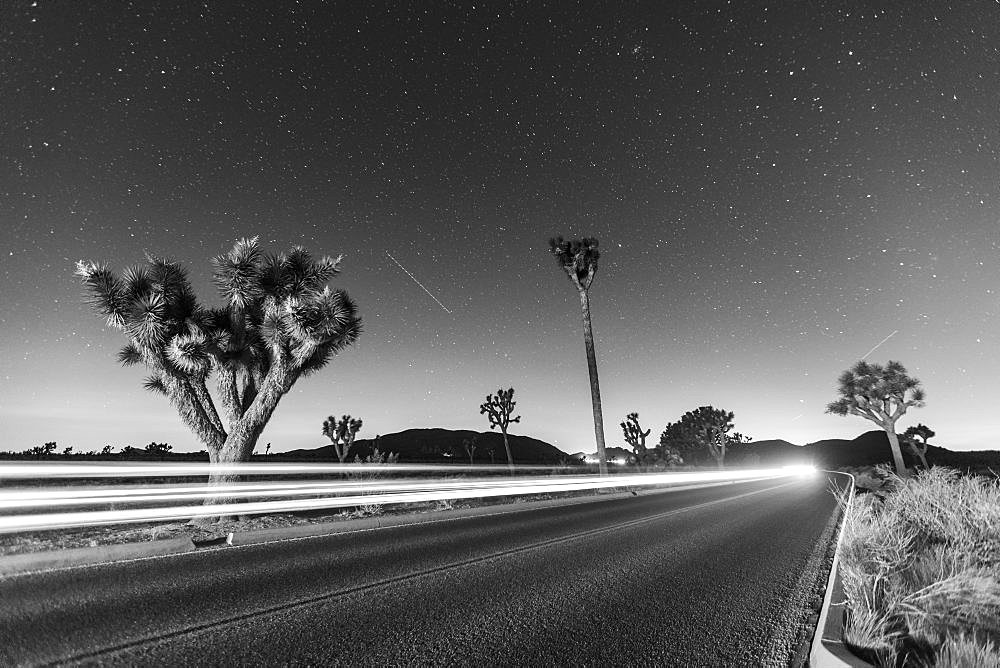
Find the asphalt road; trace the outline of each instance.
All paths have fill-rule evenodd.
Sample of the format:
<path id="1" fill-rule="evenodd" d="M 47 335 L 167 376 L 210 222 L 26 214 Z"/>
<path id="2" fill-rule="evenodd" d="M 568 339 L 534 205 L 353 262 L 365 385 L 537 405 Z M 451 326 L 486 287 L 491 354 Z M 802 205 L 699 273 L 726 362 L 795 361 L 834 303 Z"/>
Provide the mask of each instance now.
<path id="1" fill-rule="evenodd" d="M 807 479 L 782 479 L 604 500 L 598 502 L 242 547 L 224 547 L 180 555 L 13 577 L 0 581 L 0 665 L 70 664 L 191 666 L 196 665 L 616 665 L 739 666 L 786 665 L 805 608 L 835 520 L 835 502 L 824 476 Z"/>

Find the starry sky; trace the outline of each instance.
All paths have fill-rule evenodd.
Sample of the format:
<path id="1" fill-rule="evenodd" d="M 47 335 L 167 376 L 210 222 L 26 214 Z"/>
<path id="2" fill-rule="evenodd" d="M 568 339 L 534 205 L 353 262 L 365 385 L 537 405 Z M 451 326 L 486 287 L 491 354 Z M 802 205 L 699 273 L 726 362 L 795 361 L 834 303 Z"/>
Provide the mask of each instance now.
<path id="1" fill-rule="evenodd" d="M 318 254 L 344 254 L 343 273 L 334 281 L 358 302 L 366 332 L 321 373 L 297 382 L 259 441 L 276 451 L 322 445 L 321 424 L 329 413 L 361 416 L 363 438 L 413 427 L 487 430 L 478 406 L 488 392 L 513 385 L 522 421 L 512 429 L 572 452 L 595 450 L 579 305 L 575 290 L 548 252 L 549 236 L 597 236 L 602 255 L 591 298 L 608 446 L 623 443 L 618 423 L 632 410 L 656 435 L 686 411 L 708 403 L 735 412 L 736 429 L 757 439 L 782 438 L 796 443 L 855 436 L 876 426 L 859 418 L 824 415 L 840 373 L 892 333 L 868 361 L 900 360 L 925 385 L 928 406 L 905 414 L 896 431 L 920 421 L 937 430 L 936 444 L 960 450 L 996 448 L 1000 328 L 1000 5 L 996 1 L 883 3 L 845 1 L 404 3 L 92 2 L 9 0 L 0 4 L 0 450 L 19 450 L 51 440 L 83 450 L 167 441 L 177 450 L 201 450 L 164 398 L 141 390 L 142 369 L 118 367 L 114 356 L 125 340 L 85 307 L 73 264 L 78 259 L 107 261 L 119 269 L 142 260 L 145 251 L 183 261 L 203 301 L 216 305 L 209 260 L 243 236 L 259 235 L 267 251 L 302 245 Z"/>

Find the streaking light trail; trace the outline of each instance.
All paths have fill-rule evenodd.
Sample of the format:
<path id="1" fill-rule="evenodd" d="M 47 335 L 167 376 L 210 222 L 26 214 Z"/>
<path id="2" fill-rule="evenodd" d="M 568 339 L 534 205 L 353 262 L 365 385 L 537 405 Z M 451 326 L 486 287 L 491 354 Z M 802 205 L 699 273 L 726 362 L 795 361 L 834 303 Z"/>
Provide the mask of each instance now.
<path id="1" fill-rule="evenodd" d="M 446 307 L 420 282 L 400 263 L 387 251 L 384 253 L 398 266 L 420 287 L 447 313 L 450 314 L 453 313 Z"/>
<path id="2" fill-rule="evenodd" d="M 898 330 L 894 330 L 892 333 L 887 336 L 877 344 L 870 350 L 861 358 L 862 361 L 866 359 L 870 355 L 893 336 L 898 333 Z"/>
<path id="3" fill-rule="evenodd" d="M 395 480 L 335 480 L 271 481 L 222 485 L 173 484 L 134 486 L 37 487 L 0 491 L 0 533 L 128 523 L 179 520 L 203 516 L 259 514 L 376 505 L 565 492 L 614 488 L 657 487 L 696 483 L 722 483 L 799 476 L 813 472 L 811 466 L 756 470 L 625 474 L 600 477 L 593 475 L 552 475 L 511 478 L 414 478 Z M 133 477 L 136 468 L 162 476 L 191 475 L 192 469 L 219 470 L 209 465 L 166 465 L 161 466 L 109 465 L 95 467 L 114 477 Z M 334 468 L 359 474 L 363 466 L 248 465 L 244 464 L 231 467 L 259 472 L 265 468 L 278 470 L 283 474 L 314 474 Z M 12 469 L 24 474 L 29 467 L 38 479 L 39 468 L 58 469 L 68 476 L 66 469 L 76 469 L 76 477 L 92 477 L 94 465 L 59 464 L 55 466 L 35 465 L 0 465 L 0 479 L 8 477 Z M 415 466 L 372 466 L 384 473 L 399 467 L 413 472 Z M 428 466 L 427 469 L 447 469 L 454 474 L 457 468 Z M 207 499 L 215 499 L 219 502 L 204 506 Z M 92 507 L 112 505 L 112 509 Z M 123 504 L 131 507 L 113 509 Z"/>

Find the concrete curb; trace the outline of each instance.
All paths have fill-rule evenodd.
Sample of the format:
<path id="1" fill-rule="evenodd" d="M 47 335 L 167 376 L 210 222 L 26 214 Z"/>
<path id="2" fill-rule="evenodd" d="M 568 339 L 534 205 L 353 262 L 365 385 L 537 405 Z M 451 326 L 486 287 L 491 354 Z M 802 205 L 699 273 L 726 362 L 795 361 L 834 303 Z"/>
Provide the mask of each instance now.
<path id="1" fill-rule="evenodd" d="M 865 668 L 873 665 L 854 655 L 843 643 L 845 600 L 839 569 L 839 565 L 843 533 L 843 520 L 842 518 L 833 560 L 820 615 L 812 642 L 808 666 L 812 668 Z M 853 503 L 855 491 L 854 475 L 843 473 L 851 477 L 851 484 L 848 505 Z"/>
<path id="2" fill-rule="evenodd" d="M 117 544 L 0 556 L 0 577 L 39 571 L 124 560 L 167 555 L 194 551 L 196 547 L 190 535 L 186 534 L 172 538 L 139 543 Z"/>
<path id="3" fill-rule="evenodd" d="M 560 506 L 568 506 L 634 496 L 656 494 L 695 488 L 733 484 L 729 481 L 713 483 L 681 486 L 659 489 L 638 489 L 631 491 L 509 504 L 503 504 L 416 514 L 381 516 L 351 520 L 301 525 L 243 532 L 231 532 L 226 542 L 232 546 L 252 545 L 283 540 L 297 539 L 434 522 L 448 521 L 487 515 L 500 515 Z"/>

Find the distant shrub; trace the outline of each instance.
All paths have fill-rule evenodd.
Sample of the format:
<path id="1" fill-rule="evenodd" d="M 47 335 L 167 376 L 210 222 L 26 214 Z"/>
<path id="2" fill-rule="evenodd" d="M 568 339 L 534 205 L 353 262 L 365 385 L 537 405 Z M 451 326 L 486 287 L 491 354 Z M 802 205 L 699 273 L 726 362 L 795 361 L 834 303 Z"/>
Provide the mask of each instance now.
<path id="1" fill-rule="evenodd" d="M 25 451 L 26 454 L 35 458 L 40 459 L 44 457 L 48 457 L 49 455 L 53 454 L 57 446 L 57 442 L 48 442 L 41 446 L 35 446 Z"/>
<path id="2" fill-rule="evenodd" d="M 357 454 L 353 463 L 361 465 L 369 465 L 396 464 L 399 459 L 399 453 L 383 453 L 376 447 L 370 455 L 363 459 Z M 349 473 L 349 478 L 362 483 L 362 496 L 371 492 L 364 491 L 364 484 L 382 478 L 384 474 L 378 471 L 360 471 Z M 362 504 L 357 507 L 358 512 L 365 516 L 378 515 L 382 514 L 383 509 L 381 504 Z"/>

